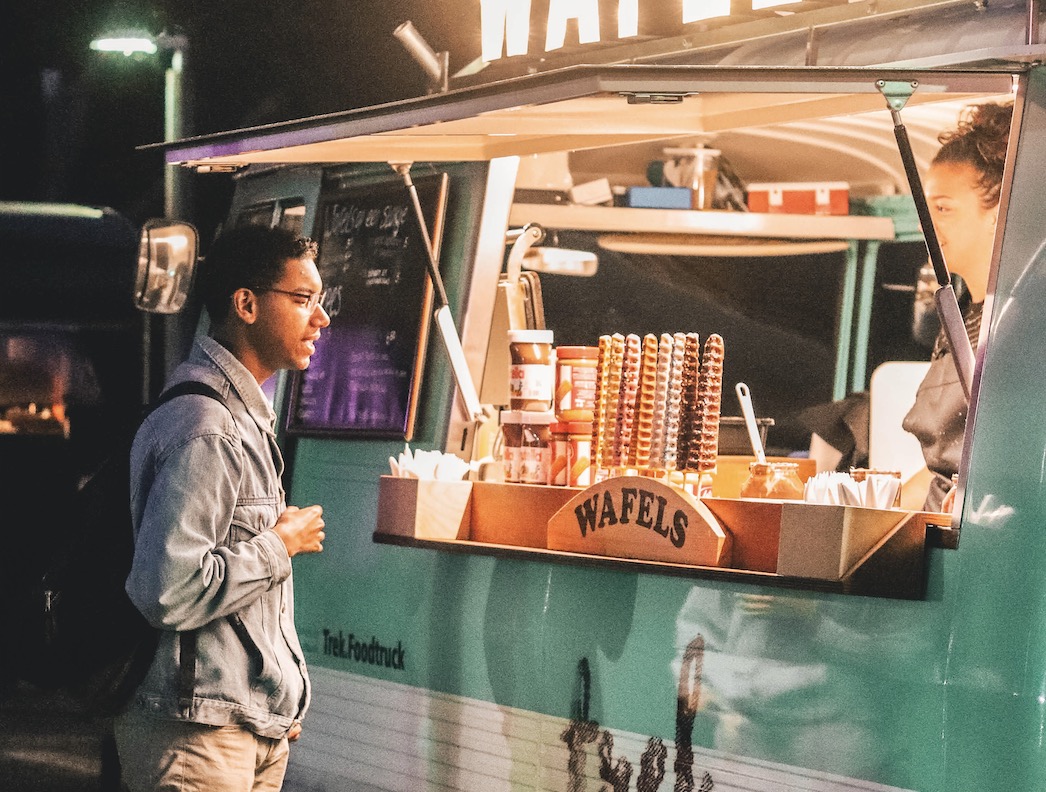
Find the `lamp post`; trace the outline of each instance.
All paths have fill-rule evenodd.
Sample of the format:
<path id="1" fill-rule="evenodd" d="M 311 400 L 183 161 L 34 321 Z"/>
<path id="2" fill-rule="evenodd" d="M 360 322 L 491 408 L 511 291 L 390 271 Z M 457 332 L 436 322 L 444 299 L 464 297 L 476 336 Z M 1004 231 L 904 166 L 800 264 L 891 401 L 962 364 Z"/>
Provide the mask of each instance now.
<path id="1" fill-rule="evenodd" d="M 120 54 L 126 57 L 151 57 L 162 51 L 171 55 L 165 70 L 164 112 L 164 141 L 168 142 L 185 137 L 187 97 L 182 87 L 189 39 L 183 35 L 163 32 L 155 36 L 139 31 L 125 31 L 91 40 L 90 47 L 95 51 Z M 163 167 L 164 217 L 170 220 L 187 220 L 188 205 L 185 174 L 181 168 L 165 163 Z M 152 314 L 142 312 L 142 402 L 147 404 L 152 398 L 153 367 L 152 354 L 154 346 Z M 175 323 L 166 317 L 162 325 L 165 369 L 161 382 L 169 375 L 178 359 L 179 333 Z"/>
<path id="2" fill-rule="evenodd" d="M 160 52 L 170 53 L 170 60 L 165 71 L 164 112 L 164 141 L 168 142 L 185 137 L 187 99 L 183 86 L 188 40 L 185 35 L 162 32 L 155 36 L 139 31 L 123 31 L 96 38 L 89 43 L 92 50 L 121 54 L 127 57 L 153 56 Z M 188 207 L 184 174 L 180 167 L 164 164 L 164 216 L 169 219 L 185 219 Z"/>

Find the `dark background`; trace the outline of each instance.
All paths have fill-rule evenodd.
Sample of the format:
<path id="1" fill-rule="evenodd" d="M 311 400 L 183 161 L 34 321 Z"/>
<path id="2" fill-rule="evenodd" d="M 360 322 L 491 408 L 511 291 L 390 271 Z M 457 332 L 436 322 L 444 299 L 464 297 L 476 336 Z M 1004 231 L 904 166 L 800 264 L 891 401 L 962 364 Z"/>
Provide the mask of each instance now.
<path id="1" fill-rule="evenodd" d="M 0 30 L 0 72 L 3 80 L 1 121 L 0 200 L 42 200 L 112 206 L 136 223 L 163 213 L 161 154 L 134 150 L 138 146 L 163 140 L 164 61 L 160 55 L 138 59 L 90 51 L 88 43 L 102 32 L 122 27 L 185 33 L 189 41 L 185 81 L 187 133 L 201 134 L 359 107 L 425 94 L 426 77 L 391 33 L 400 22 L 410 19 L 436 51 L 450 50 L 452 74 L 479 55 L 479 0 L 140 0 L 16 0 Z M 204 239 L 224 213 L 231 191 L 228 176 L 190 176 L 191 220 L 199 225 Z"/>

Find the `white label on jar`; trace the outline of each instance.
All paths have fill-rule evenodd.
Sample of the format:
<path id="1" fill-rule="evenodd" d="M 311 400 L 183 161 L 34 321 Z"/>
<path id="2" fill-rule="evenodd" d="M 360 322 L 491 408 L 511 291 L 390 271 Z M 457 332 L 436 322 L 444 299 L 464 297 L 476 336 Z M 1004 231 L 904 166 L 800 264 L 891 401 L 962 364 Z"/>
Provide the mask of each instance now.
<path id="1" fill-rule="evenodd" d="M 512 364 L 510 368 L 510 378 L 509 385 L 511 398 L 529 401 L 536 401 L 551 405 L 554 381 L 554 370 L 552 366 L 547 364 Z"/>
<path id="2" fill-rule="evenodd" d="M 520 482 L 521 449 L 518 447 L 505 446 L 503 450 L 503 462 L 506 482 Z"/>
<path id="3" fill-rule="evenodd" d="M 568 470 L 569 466 L 568 451 L 569 443 L 565 440 L 557 440 L 553 441 L 553 453 L 551 465 L 550 479 L 549 483 L 556 486 L 566 486 L 568 483 Z"/>
<path id="4" fill-rule="evenodd" d="M 595 394 L 596 368 L 592 366 L 573 366 L 559 362 L 559 382 L 557 394 L 556 393 L 559 410 L 584 409 L 593 409 L 595 402 Z"/>
<path id="5" fill-rule="evenodd" d="M 525 446 L 520 449 L 521 458 L 520 463 L 520 483 L 548 484 L 552 453 L 549 447 Z"/>
<path id="6" fill-rule="evenodd" d="M 568 446 L 569 482 L 571 486 L 589 486 L 592 482 L 590 459 L 591 451 L 591 440 L 577 439 L 569 442 Z"/>

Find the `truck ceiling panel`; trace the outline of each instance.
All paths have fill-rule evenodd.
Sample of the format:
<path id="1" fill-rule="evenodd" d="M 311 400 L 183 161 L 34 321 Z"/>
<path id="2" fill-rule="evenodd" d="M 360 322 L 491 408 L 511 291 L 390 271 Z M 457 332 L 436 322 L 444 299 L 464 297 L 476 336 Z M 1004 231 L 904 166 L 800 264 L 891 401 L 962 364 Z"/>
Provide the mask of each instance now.
<path id="1" fill-rule="evenodd" d="M 919 85 L 908 106 L 1008 92 L 1013 82 L 1010 71 L 920 71 L 889 69 L 795 69 L 628 65 L 624 66 L 580 67 L 337 114 L 211 135 L 165 145 L 167 162 L 210 167 L 237 167 L 254 163 L 487 160 L 498 157 L 623 145 L 881 111 L 887 119 L 886 102 L 875 85 L 881 79 Z"/>

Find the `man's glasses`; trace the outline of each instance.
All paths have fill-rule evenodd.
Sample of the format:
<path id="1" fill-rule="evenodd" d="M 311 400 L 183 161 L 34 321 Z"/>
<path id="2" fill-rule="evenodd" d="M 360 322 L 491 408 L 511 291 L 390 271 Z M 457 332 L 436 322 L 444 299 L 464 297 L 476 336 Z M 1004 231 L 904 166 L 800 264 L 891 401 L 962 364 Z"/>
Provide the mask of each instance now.
<path id="1" fill-rule="evenodd" d="M 260 287 L 251 289 L 256 292 L 271 292 L 285 295 L 294 298 L 297 303 L 311 312 L 323 301 L 326 291 L 307 293 L 267 287 Z"/>

